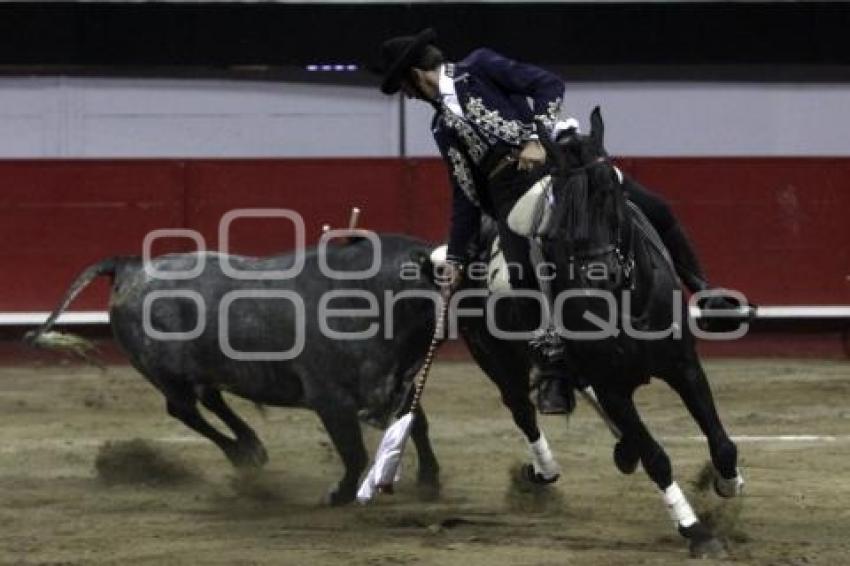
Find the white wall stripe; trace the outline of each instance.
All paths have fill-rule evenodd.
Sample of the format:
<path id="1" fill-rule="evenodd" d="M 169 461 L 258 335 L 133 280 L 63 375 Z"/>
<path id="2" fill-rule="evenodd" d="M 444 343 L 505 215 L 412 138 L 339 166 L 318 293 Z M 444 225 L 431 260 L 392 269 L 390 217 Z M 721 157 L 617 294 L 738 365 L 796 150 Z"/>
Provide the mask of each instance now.
<path id="1" fill-rule="evenodd" d="M 588 117 L 594 106 L 601 106 L 606 125 L 605 138 L 607 150 L 614 156 L 641 157 L 666 156 L 850 156 L 850 114 L 844 110 L 850 97 L 850 84 L 752 83 L 624 82 L 568 82 L 562 112 L 578 119 L 584 129 L 589 128 Z M 408 154 L 413 155 L 438 155 L 428 127 L 432 110 L 424 104 L 410 103 L 408 107 Z"/>
<path id="2" fill-rule="evenodd" d="M 850 306 L 832 305 L 830 306 L 760 306 L 757 311 L 756 319 L 839 319 L 850 318 Z M 57 324 L 77 325 L 82 324 L 105 324 L 109 322 L 108 311 L 72 311 L 63 313 L 59 318 Z M 50 313 L 46 311 L 37 311 L 35 312 L 0 312 L 0 326 L 23 325 L 35 325 L 42 324 L 48 317 Z M 691 311 L 692 316 L 699 317 L 699 311 L 695 307 Z"/>
<path id="3" fill-rule="evenodd" d="M 395 157 L 399 149 L 399 97 L 385 97 L 373 87 L 218 80 L 38 77 L 0 77 L 0 158 L 305 157 Z M 844 110 L 850 95 L 850 84 L 808 83 L 725 83 L 638 81 L 622 82 L 568 82 L 563 113 L 576 116 L 584 127 L 591 107 L 601 104 L 606 121 L 606 143 L 613 156 L 850 156 L 850 114 Z M 407 153 L 412 156 L 438 156 L 430 131 L 431 107 L 414 101 L 405 105 Z"/>
<path id="4" fill-rule="evenodd" d="M 59 316 L 57 324 L 77 325 L 96 324 L 107 324 L 109 321 L 109 314 L 105 311 L 78 311 L 74 312 L 66 312 Z M 8 312 L 0 313 L 0 326 L 31 325 L 38 325 L 43 324 L 51 313 L 44 311 L 42 312 Z"/>

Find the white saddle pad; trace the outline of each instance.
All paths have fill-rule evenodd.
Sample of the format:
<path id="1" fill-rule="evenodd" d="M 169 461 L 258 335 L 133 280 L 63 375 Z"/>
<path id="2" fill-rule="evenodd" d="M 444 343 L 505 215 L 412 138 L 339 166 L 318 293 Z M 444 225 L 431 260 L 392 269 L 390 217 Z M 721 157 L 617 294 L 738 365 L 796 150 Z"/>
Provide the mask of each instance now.
<path id="1" fill-rule="evenodd" d="M 505 291 L 511 289 L 507 263 L 501 249 L 498 235 L 494 240 L 491 247 L 488 266 L 488 287 L 491 292 Z"/>
<path id="2" fill-rule="evenodd" d="M 545 234 L 549 226 L 552 214 L 552 205 L 554 201 L 551 176 L 547 175 L 538 181 L 518 200 L 509 213 L 507 221 L 509 228 L 519 235 L 531 238 Z"/>

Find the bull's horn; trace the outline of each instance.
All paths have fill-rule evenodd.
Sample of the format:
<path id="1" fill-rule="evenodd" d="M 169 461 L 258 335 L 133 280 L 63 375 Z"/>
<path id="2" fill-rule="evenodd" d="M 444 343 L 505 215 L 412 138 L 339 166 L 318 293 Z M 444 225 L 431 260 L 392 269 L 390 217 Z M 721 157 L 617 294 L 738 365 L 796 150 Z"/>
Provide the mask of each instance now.
<path id="1" fill-rule="evenodd" d="M 350 230 L 354 230 L 358 223 L 361 211 L 360 207 L 352 207 L 351 211 L 348 228 Z"/>

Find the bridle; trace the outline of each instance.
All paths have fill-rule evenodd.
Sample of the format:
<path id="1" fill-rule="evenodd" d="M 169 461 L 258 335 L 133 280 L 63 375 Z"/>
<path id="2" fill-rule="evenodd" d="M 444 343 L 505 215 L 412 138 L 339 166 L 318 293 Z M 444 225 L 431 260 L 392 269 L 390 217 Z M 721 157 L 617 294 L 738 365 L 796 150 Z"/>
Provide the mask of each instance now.
<path id="1" fill-rule="evenodd" d="M 629 221 L 626 214 L 625 196 L 622 183 L 618 179 L 614 192 L 614 200 L 617 225 L 614 242 L 595 247 L 577 252 L 572 250 L 568 257 L 572 266 L 576 261 L 587 262 L 613 254 L 623 274 L 623 283 L 634 289 L 633 273 L 635 265 L 634 242 L 634 223 Z M 563 156 L 557 153 L 552 153 L 556 163 L 556 174 L 565 179 L 582 174 L 586 174 L 598 167 L 605 166 L 613 167 L 611 160 L 607 155 L 599 155 L 591 161 L 579 166 L 567 168 L 564 163 Z M 547 150 L 556 152 L 560 149 L 561 141 L 557 144 L 548 139 L 544 144 Z M 629 237 L 627 243 L 624 237 L 623 227 L 628 221 Z M 624 248 L 628 243 L 628 249 Z"/>

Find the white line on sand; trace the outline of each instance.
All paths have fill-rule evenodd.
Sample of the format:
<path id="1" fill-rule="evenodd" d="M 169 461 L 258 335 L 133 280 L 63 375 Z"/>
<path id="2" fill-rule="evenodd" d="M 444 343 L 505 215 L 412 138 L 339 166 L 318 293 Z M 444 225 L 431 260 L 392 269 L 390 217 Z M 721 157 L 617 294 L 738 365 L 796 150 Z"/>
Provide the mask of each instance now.
<path id="1" fill-rule="evenodd" d="M 839 436 L 831 435 L 821 435 L 806 434 L 802 435 L 734 435 L 731 437 L 734 442 L 745 443 L 765 443 L 778 442 L 801 443 L 826 443 L 846 441 L 850 441 L 850 435 L 843 435 Z M 689 436 L 687 437 L 674 437 L 664 438 L 667 440 L 705 441 L 705 438 L 701 436 Z"/>

